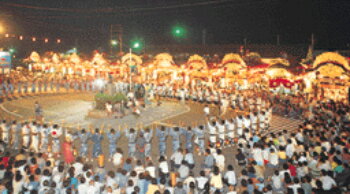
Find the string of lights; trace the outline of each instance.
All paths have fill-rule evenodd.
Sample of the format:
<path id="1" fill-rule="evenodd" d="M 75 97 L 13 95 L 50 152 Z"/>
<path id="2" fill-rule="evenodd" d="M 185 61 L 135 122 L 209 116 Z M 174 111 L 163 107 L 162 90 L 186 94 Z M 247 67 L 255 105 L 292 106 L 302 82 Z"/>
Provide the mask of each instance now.
<path id="1" fill-rule="evenodd" d="M 50 39 L 46 37 L 29 36 L 20 35 L 7 33 L 5 35 L 4 33 L 4 38 L 13 39 L 13 38 L 16 39 L 21 40 L 19 41 L 29 40 L 33 42 L 42 41 L 45 43 L 49 43 Z M 62 43 L 62 39 L 60 38 L 55 38 L 51 40 L 53 41 L 57 44 L 58 44 Z"/>

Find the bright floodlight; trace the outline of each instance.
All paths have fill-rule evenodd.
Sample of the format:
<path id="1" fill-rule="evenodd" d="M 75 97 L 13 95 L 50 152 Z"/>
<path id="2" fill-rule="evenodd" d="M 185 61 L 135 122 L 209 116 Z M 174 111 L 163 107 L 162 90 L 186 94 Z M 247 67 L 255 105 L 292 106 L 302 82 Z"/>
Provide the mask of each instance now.
<path id="1" fill-rule="evenodd" d="M 111 40 L 111 44 L 112 46 L 116 46 L 118 43 L 118 41 L 116 40 Z"/>
<path id="2" fill-rule="evenodd" d="M 139 48 L 140 47 L 140 43 L 139 42 L 135 42 L 133 46 L 135 48 Z"/>

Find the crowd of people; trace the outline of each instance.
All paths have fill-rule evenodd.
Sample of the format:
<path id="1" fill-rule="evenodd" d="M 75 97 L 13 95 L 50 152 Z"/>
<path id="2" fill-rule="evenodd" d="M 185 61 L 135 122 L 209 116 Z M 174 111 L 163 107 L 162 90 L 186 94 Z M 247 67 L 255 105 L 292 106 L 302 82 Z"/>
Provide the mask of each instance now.
<path id="1" fill-rule="evenodd" d="M 167 193 L 179 194 L 184 193 L 233 193 L 291 193 L 295 194 L 324 193 L 339 193 L 345 190 L 350 182 L 349 154 L 350 142 L 349 136 L 350 106 L 346 103 L 308 98 L 304 95 L 295 96 L 274 94 L 258 86 L 247 90 L 240 91 L 233 87 L 229 89 L 209 86 L 177 87 L 170 85 L 156 85 L 148 83 L 142 85 L 145 89 L 145 101 L 178 100 L 184 103 L 191 101 L 195 103 L 202 103 L 206 121 L 195 126 L 158 126 L 155 130 L 144 126 L 118 129 L 114 128 L 78 129 L 72 131 L 58 125 L 42 123 L 38 121 L 22 122 L 3 120 L 0 126 L 1 131 L 0 188 L 1 193 L 77 193 L 81 194 L 114 193 L 140 194 Z M 301 120 L 301 125 L 296 129 L 271 132 L 272 113 Z M 10 81 L 2 85 L 2 94 L 10 94 L 20 87 L 20 92 L 26 92 L 25 81 L 11 86 L 14 82 Z M 46 86 L 35 82 L 34 91 L 55 90 L 51 81 Z M 116 89 L 125 92 L 132 92 L 127 82 L 116 82 Z M 78 90 L 87 89 L 87 85 L 72 81 L 66 87 Z M 211 110 L 214 105 L 220 106 L 219 115 L 213 115 Z M 104 141 L 108 141 L 108 152 L 103 152 L 102 145 Z M 127 142 L 127 149 L 123 149 L 120 142 L 124 137 Z M 106 168 L 106 160 L 112 164 L 111 170 Z M 234 115 L 227 114 L 228 111 L 234 111 Z M 153 154 L 153 150 L 158 150 L 157 154 Z M 62 86 L 60 81 L 56 88 Z M 88 148 L 92 143 L 92 151 Z M 233 157 L 227 154 L 234 153 Z M 74 145 L 78 142 L 79 146 Z"/>

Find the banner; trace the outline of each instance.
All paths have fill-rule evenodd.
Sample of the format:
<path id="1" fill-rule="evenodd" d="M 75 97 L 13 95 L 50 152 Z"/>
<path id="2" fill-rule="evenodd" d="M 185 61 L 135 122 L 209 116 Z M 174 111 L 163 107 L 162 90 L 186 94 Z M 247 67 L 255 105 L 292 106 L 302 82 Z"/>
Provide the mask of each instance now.
<path id="1" fill-rule="evenodd" d="M 0 67 L 3 68 L 11 68 L 11 54 L 8 52 L 6 52 L 0 51 Z"/>

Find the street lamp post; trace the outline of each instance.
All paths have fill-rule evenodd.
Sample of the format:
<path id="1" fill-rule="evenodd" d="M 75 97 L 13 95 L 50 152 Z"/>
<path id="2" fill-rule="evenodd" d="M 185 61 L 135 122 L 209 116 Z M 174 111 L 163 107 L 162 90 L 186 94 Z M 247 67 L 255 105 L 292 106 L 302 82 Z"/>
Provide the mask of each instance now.
<path id="1" fill-rule="evenodd" d="M 132 60 L 132 48 L 130 48 L 129 51 L 129 67 L 130 71 L 129 74 L 130 72 L 129 79 L 129 89 L 131 92 L 132 77 L 132 68 L 131 70 L 132 66 L 131 68 Z"/>

